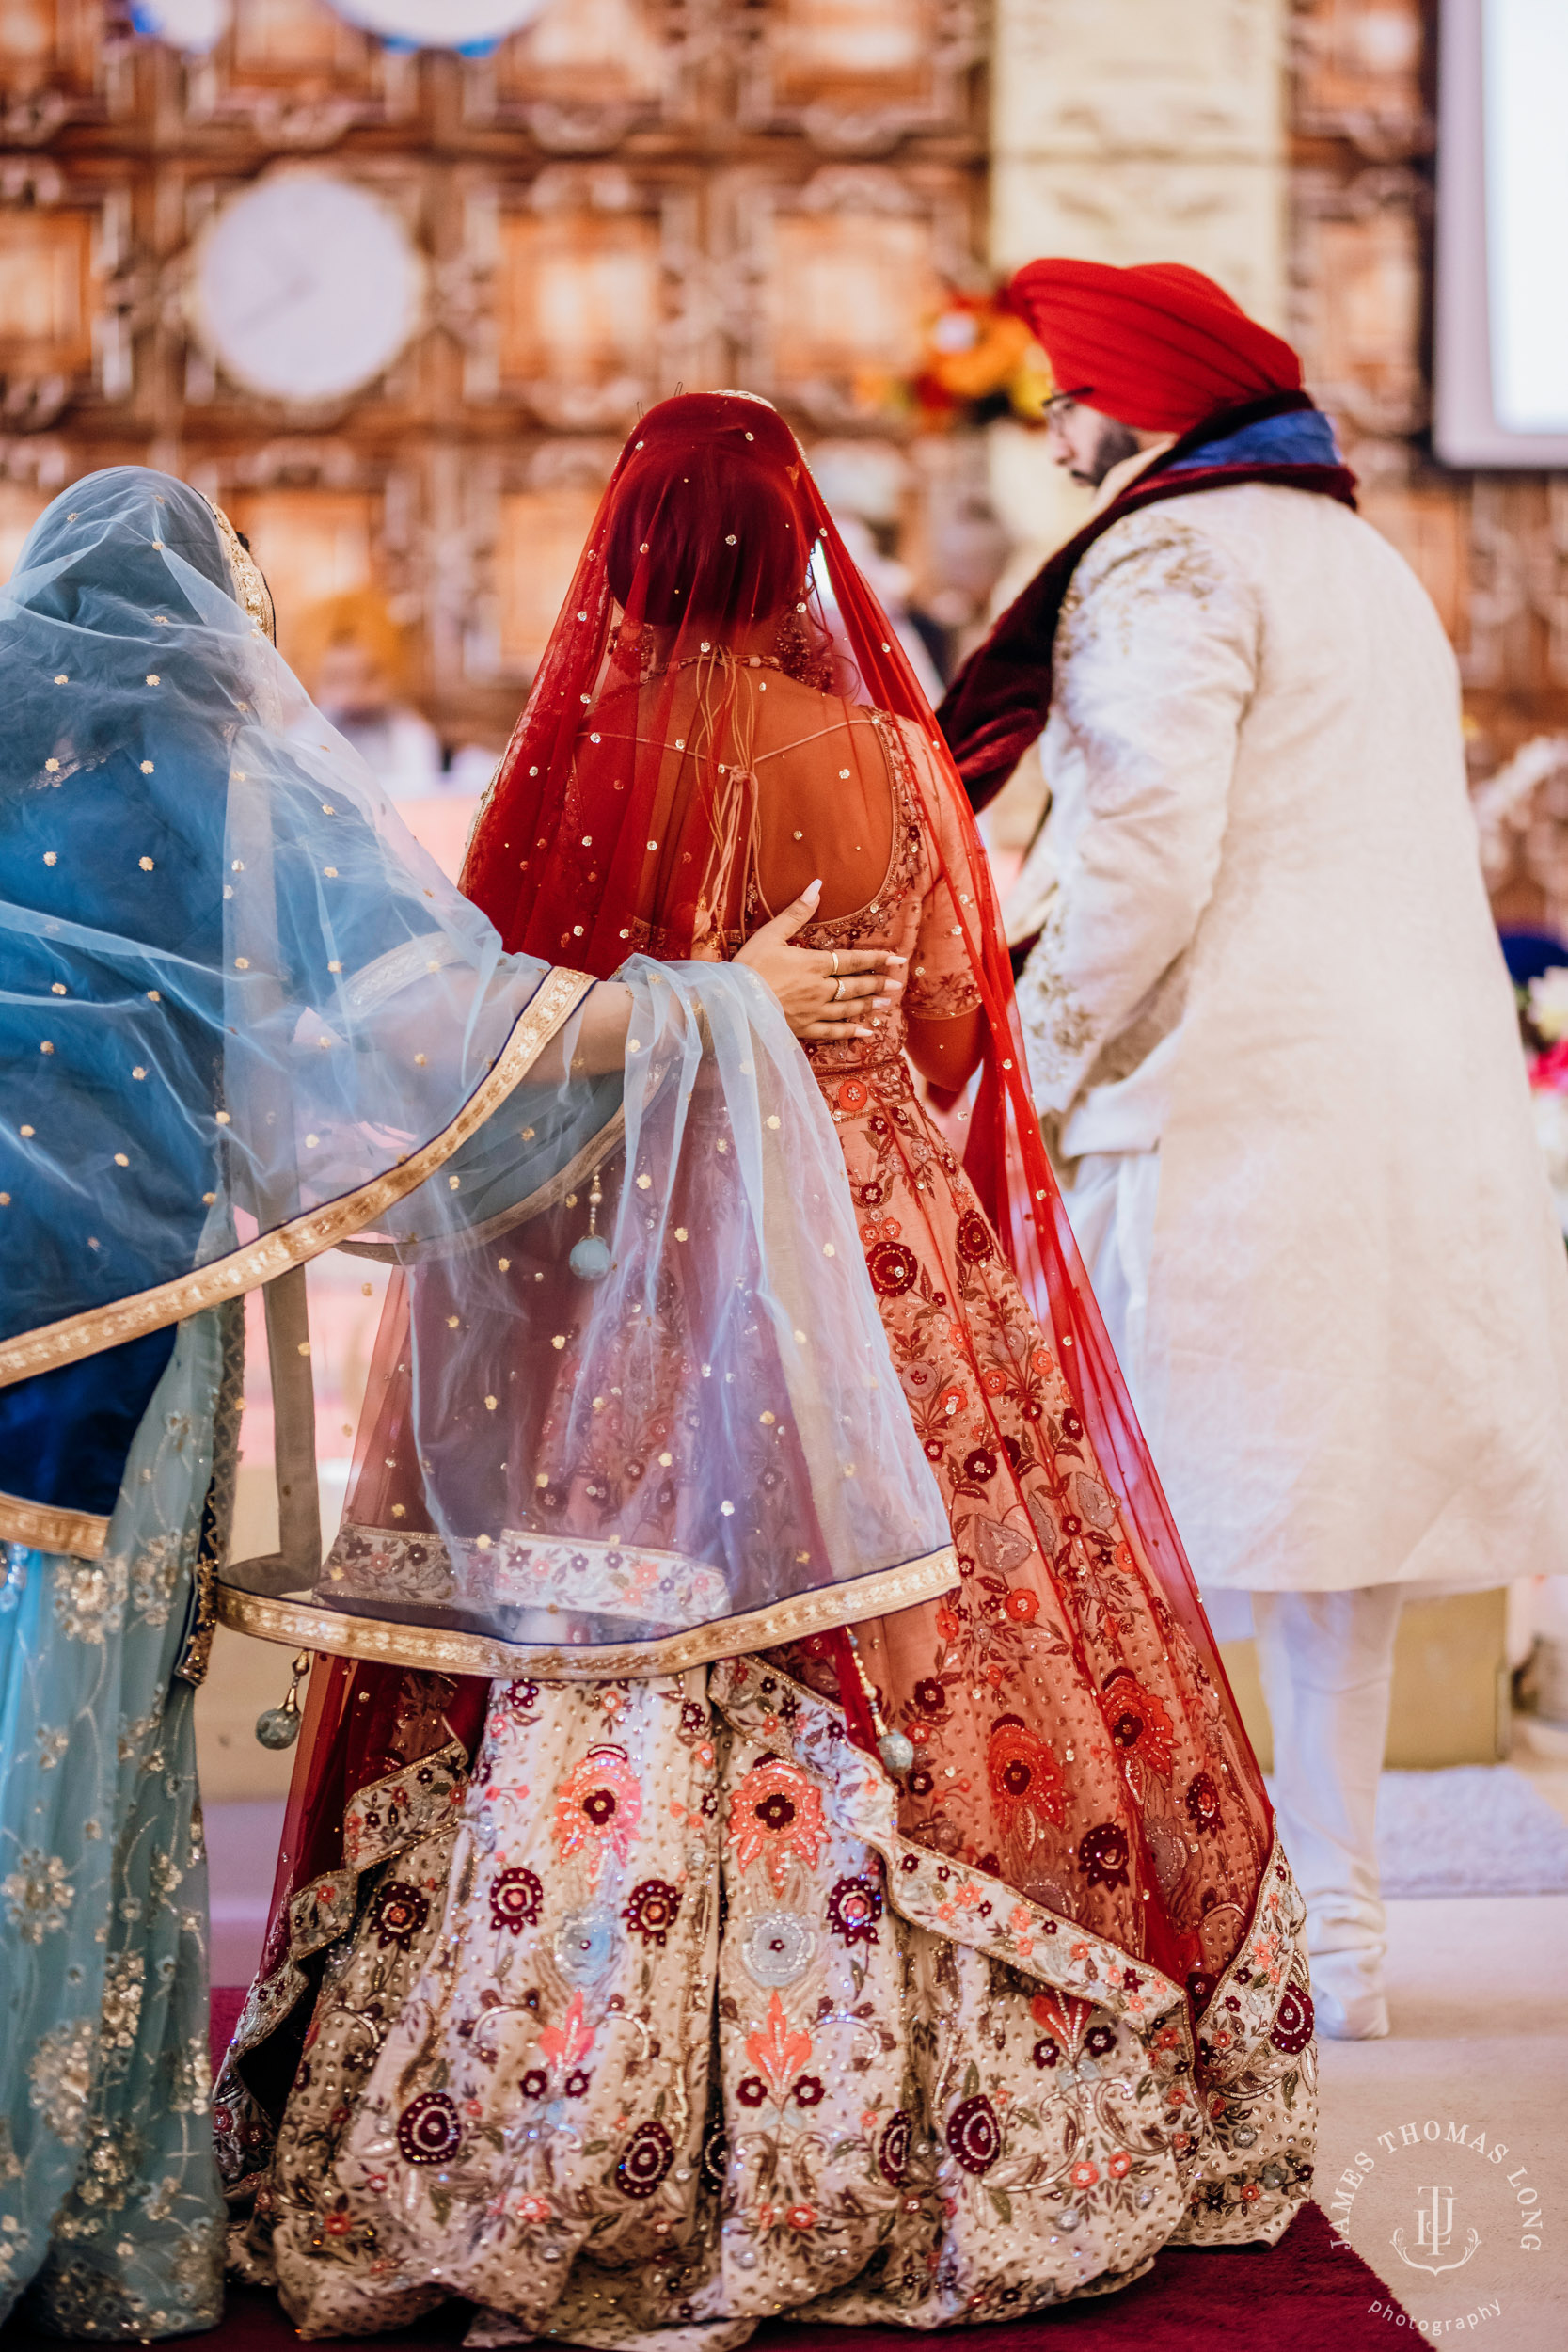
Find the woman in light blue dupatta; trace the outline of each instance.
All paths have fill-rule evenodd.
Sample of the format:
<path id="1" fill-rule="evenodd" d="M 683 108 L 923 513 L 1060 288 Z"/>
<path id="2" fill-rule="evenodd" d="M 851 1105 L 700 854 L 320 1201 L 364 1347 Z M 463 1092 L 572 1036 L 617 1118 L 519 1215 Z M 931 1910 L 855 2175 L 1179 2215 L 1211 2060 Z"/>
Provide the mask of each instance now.
<path id="1" fill-rule="evenodd" d="M 96 1558 L 8 1542 L 0 1597 L 0 2005 L 8 2033 L 3 2067 L 10 2112 L 0 2110 L 0 2306 L 32 2279 L 31 2314 L 52 2332 L 83 2337 L 166 2335 L 214 2326 L 221 2314 L 222 2214 L 209 2122 L 206 1869 L 197 1793 L 193 1707 L 200 1647 L 191 1625 L 198 1549 L 220 1533 L 222 1479 L 232 1476 L 243 1325 L 239 1305 L 213 1308 L 184 1323 L 132 1442 L 102 1553 Z"/>
<path id="2" fill-rule="evenodd" d="M 701 1380 L 771 1378 L 779 1312 L 736 1313 L 736 1269 L 772 1252 L 790 1267 L 796 1315 L 836 1336 L 821 1393 L 871 1474 L 854 1510 L 819 1511 L 811 1465 L 790 1470 L 794 1514 L 837 1531 L 809 1571 L 817 1622 L 870 1612 L 888 1570 L 945 1542 L 941 1504 L 900 1416 L 831 1129 L 791 1033 L 851 1035 L 886 957 L 810 955 L 784 944 L 795 908 L 736 967 L 628 967 L 612 984 L 501 949 L 492 926 L 411 842 L 359 760 L 314 711 L 273 650 L 266 587 L 224 517 L 168 476 L 118 468 L 72 486 L 35 526 L 0 609 L 0 2308 L 57 2335 L 143 2340 L 210 2328 L 221 2315 L 222 2205 L 211 2144 L 204 1867 L 192 1720 L 233 1486 L 245 1292 L 410 1204 L 459 1265 L 511 1202 L 540 1198 L 587 1144 L 670 1124 L 664 1181 L 701 1205 L 716 1179 L 681 1123 L 693 1089 L 734 1135 L 778 1130 L 725 1212 L 710 1288 L 693 1295 L 669 1402 L 695 1415 Z M 682 1524 L 710 1617 L 736 1608 L 729 1470 L 718 1463 L 684 1495 Z M 802 1551 L 750 1551 L 748 1604 L 787 1602 Z M 605 1344 L 616 1284 L 584 1285 L 576 1325 L 585 1352 Z M 804 1221 L 826 1189 L 849 1245 L 826 1263 Z M 646 1274 L 669 1292 L 657 1244 Z"/>

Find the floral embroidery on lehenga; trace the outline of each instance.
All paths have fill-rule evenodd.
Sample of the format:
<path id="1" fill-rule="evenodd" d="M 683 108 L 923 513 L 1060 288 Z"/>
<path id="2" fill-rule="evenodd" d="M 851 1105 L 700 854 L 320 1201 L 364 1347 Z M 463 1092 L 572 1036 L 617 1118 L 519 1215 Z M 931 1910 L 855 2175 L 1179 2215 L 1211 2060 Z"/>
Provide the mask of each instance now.
<path id="1" fill-rule="evenodd" d="M 897 1780 L 847 1738 L 832 1646 L 819 1638 L 677 1677 L 606 1686 L 497 1683 L 467 1790 L 453 1763 L 451 1808 L 358 1868 L 357 1925 L 336 1944 L 240 2258 L 247 2276 L 273 2279 L 302 2334 L 352 2334 L 405 2326 L 449 2293 L 480 2305 L 469 2343 L 494 2345 L 543 2335 L 616 2352 L 739 2345 L 764 2315 L 928 2327 L 1005 2316 L 1135 2278 L 1164 2244 L 1276 2239 L 1308 2191 L 1316 2084 L 1298 1895 L 1269 1832 L 1229 1704 L 1161 1589 L 1087 1442 L 1058 1337 L 1037 1325 L 958 1160 L 920 1102 L 896 1034 L 813 1049 L 902 1392 L 949 1506 L 961 1577 L 952 1593 L 856 1629 L 879 1709 L 915 1751 Z M 974 1001 L 943 924 L 896 727 L 879 720 L 901 811 L 876 914 L 814 928 L 816 946 L 891 945 L 911 953 L 910 1012 L 947 1019 Z M 417 1927 L 405 1889 L 430 1897 Z"/>
<path id="2" fill-rule="evenodd" d="M 772 1757 L 745 1775 L 732 1798 L 730 1841 L 742 1875 L 757 1858 L 763 1859 L 775 1892 L 782 1891 L 794 1862 L 799 1861 L 809 1871 L 815 1867 L 825 1835 L 818 1795 L 800 1772 Z"/>
<path id="3" fill-rule="evenodd" d="M 564 1784 L 601 1760 L 594 1693 L 555 1685 L 526 1713 L 493 1708 L 460 1826 L 382 1866 L 435 1898 L 408 1949 L 383 1947 L 375 1895 L 325 1984 L 245 2254 L 254 2275 L 274 2275 L 306 2335 L 363 2332 L 406 2324 L 450 2290 L 483 2305 L 475 2341 L 499 2344 L 538 2331 L 609 2348 L 688 2327 L 729 2333 L 780 2305 L 853 2325 L 891 2312 L 917 2327 L 996 2316 L 1133 2274 L 1174 2233 L 1205 2243 L 1278 2235 L 1310 2175 L 1312 2083 L 1298 1899 L 1276 1851 L 1252 1931 L 1216 1988 L 1196 2049 L 1181 1987 L 1092 1933 L 1014 1896 L 1003 1882 L 911 1843 L 888 1777 L 848 1743 L 837 1708 L 745 1660 L 636 1690 L 618 1724 L 647 1799 L 624 1854 L 603 1853 L 595 1892 L 612 1924 L 583 1977 L 562 1966 L 590 1895 L 586 1849 L 560 1862 L 550 1824 L 517 1788 Z M 543 1891 L 538 1918 L 495 1935 L 487 1853 L 529 1851 Z M 679 1893 L 659 1947 L 625 1930 L 655 1884 Z M 728 1752 L 726 1817 L 704 1813 L 705 1750 Z M 796 1805 L 793 1820 L 755 1821 L 775 1795 Z"/>
<path id="4" fill-rule="evenodd" d="M 594 1748 L 558 1787 L 555 1802 L 555 1842 L 562 1862 L 581 1853 L 586 1857 L 589 1886 L 595 1885 L 607 1853 L 624 1861 L 641 1812 L 641 1789 L 623 1749 L 614 1745 Z"/>

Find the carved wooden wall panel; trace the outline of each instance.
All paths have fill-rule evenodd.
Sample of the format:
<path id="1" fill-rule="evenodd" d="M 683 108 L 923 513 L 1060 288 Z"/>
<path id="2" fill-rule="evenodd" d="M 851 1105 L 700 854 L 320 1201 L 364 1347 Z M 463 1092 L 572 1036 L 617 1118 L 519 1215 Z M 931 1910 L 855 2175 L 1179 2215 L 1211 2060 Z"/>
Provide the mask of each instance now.
<path id="1" fill-rule="evenodd" d="M 62 208 L 52 211 L 12 209 L 0 213 L 0 347 L 8 375 L 35 376 L 58 373 L 72 379 L 91 368 L 95 283 L 92 219 L 84 210 Z"/>
<path id="2" fill-rule="evenodd" d="M 1518 473 L 1475 474 L 1441 467 L 1429 445 L 1433 244 L 1432 194 L 1436 9 L 1433 0 L 1296 0 L 1291 24 L 1291 322 L 1313 389 L 1332 412 L 1363 484 L 1363 511 L 1406 555 L 1430 591 L 1459 656 L 1473 774 L 1478 783 L 1504 767 L 1524 743 L 1568 730 L 1568 492 L 1560 480 Z M 1529 891 L 1568 935 L 1568 798 L 1561 782 L 1542 786 L 1515 837 L 1528 847 Z M 1520 872 L 1511 869 L 1500 903 L 1516 916 Z"/>
<path id="3" fill-rule="evenodd" d="M 48 501 L 49 493 L 23 483 L 0 480 L 0 572 L 8 576 L 29 531 Z"/>
<path id="4" fill-rule="evenodd" d="M 926 314 L 946 286 L 980 278 L 986 168 L 979 0 L 552 0 L 531 25 L 483 57 L 391 51 L 318 0 L 234 0 L 230 28 L 208 56 L 188 57 L 132 29 L 127 0 L 2 0 L 0 20 L 0 553 L 6 560 L 53 489 L 102 462 L 145 461 L 176 469 L 231 506 L 276 580 L 285 644 L 310 602 L 368 583 L 409 624 L 419 694 L 447 740 L 499 743 L 509 728 L 621 435 L 642 406 L 685 384 L 770 387 L 801 434 L 906 437 L 889 383 L 917 357 Z M 254 319 L 219 318 L 201 274 L 237 207 L 292 174 L 315 175 L 372 203 L 416 292 L 395 348 L 307 397 L 293 300 L 293 265 L 252 215 L 227 293 L 254 291 Z M 927 471 L 911 465 L 903 495 L 911 535 L 927 544 Z M 293 375 L 277 389 L 256 369 L 256 349 Z"/>
<path id="5" fill-rule="evenodd" d="M 102 27 L 99 10 L 85 0 L 8 0 L 0 14 L 0 87 L 9 99 L 24 99 L 47 90 L 61 96 L 89 92 L 97 83 L 102 53 Z"/>
<path id="6" fill-rule="evenodd" d="M 1470 545 L 1462 505 L 1442 484 L 1371 480 L 1363 476 L 1359 510 L 1402 554 L 1430 594 L 1446 631 L 1463 659 L 1466 648 L 1470 602 Z"/>
<path id="7" fill-rule="evenodd" d="M 272 149 L 295 152 L 328 149 L 353 127 L 393 121 L 410 110 L 417 87 L 410 60 L 351 26 L 317 0 L 234 0 L 231 26 L 209 57 L 169 64 L 177 80 L 177 108 L 191 135 L 242 131 Z"/>
<path id="8" fill-rule="evenodd" d="M 107 15 L 97 0 L 7 0 L 0 11 L 0 137 L 6 146 L 25 149 L 46 141 L 66 122 L 104 119 L 124 111 L 129 92 L 116 15 Z"/>
<path id="9" fill-rule="evenodd" d="M 1428 12 L 1421 0 L 1300 0 L 1291 31 L 1294 76 L 1294 126 L 1299 135 L 1343 138 L 1363 154 L 1375 157 L 1420 153 L 1430 149 L 1433 128 L 1427 95 Z"/>
<path id="10" fill-rule="evenodd" d="M 326 489 L 318 486 L 228 492 L 224 504 L 237 529 L 245 533 L 273 592 L 278 616 L 278 643 L 286 658 L 291 657 L 301 616 L 315 603 L 377 583 L 380 567 L 375 561 L 380 502 L 372 491 Z"/>
<path id="11" fill-rule="evenodd" d="M 643 214 L 576 211 L 535 215 L 511 214 L 502 226 L 498 291 L 498 373 L 501 387 L 528 398 L 545 416 L 578 396 L 596 405 L 608 394 L 611 416 L 622 417 L 653 389 L 661 313 L 658 227 Z"/>
<path id="12" fill-rule="evenodd" d="M 0 161 L 0 418 L 9 427 L 50 426 L 70 403 L 89 409 L 122 401 L 132 389 L 130 326 L 139 292 L 133 256 L 133 192 L 130 175 L 100 168 L 72 181 L 47 156 L 34 151 Z"/>
<path id="13" fill-rule="evenodd" d="M 732 5 L 725 20 L 730 38 L 748 42 L 740 118 L 750 130 L 800 131 L 820 148 L 848 153 L 881 154 L 912 130 L 963 132 L 968 107 L 967 72 L 980 52 L 978 10 L 969 0 L 778 0 L 772 7 Z"/>
<path id="14" fill-rule="evenodd" d="M 470 122 L 508 123 L 526 129 L 542 150 L 562 152 L 610 151 L 636 131 L 678 119 L 693 21 L 705 24 L 711 9 L 701 0 L 688 0 L 684 9 L 673 0 L 576 0 L 572 8 L 550 8 L 534 24 L 507 40 L 494 58 L 476 62 L 468 69 L 465 108 Z"/>
<path id="15" fill-rule="evenodd" d="M 366 36 L 309 0 L 250 0 L 239 9 L 224 47 L 227 68 L 236 81 L 261 84 L 291 91 L 300 87 L 328 88 L 336 83 L 350 84 L 367 78 L 377 46 Z"/>
<path id="16" fill-rule="evenodd" d="M 563 434 L 489 452 L 454 468 L 449 455 L 436 459 L 431 506 L 444 522 L 431 625 L 437 660 L 456 667 L 471 690 L 490 692 L 514 713 L 556 617 L 617 453 L 617 438 Z"/>
<path id="17" fill-rule="evenodd" d="M 916 369 L 925 324 L 941 305 L 943 285 L 963 284 L 975 276 L 968 191 L 960 176 L 941 171 L 901 174 L 883 165 L 822 165 L 804 183 L 791 186 L 747 177 L 731 184 L 733 249 L 723 275 L 735 300 L 742 382 L 803 411 L 812 422 L 832 429 L 877 415 L 880 387 Z"/>
<path id="18" fill-rule="evenodd" d="M 1379 437 L 1409 436 L 1427 424 L 1429 403 L 1420 340 L 1427 299 L 1425 230 L 1430 208 L 1425 180 L 1407 167 L 1362 167 L 1347 179 L 1330 167 L 1298 169 L 1293 183 L 1293 327 L 1308 379 L 1345 430 Z"/>
<path id="19" fill-rule="evenodd" d="M 598 492 L 591 485 L 567 484 L 507 493 L 501 498 L 494 559 L 497 626 L 496 657 L 499 673 L 520 678 L 529 675 L 540 657 L 565 596 L 598 503 Z"/>

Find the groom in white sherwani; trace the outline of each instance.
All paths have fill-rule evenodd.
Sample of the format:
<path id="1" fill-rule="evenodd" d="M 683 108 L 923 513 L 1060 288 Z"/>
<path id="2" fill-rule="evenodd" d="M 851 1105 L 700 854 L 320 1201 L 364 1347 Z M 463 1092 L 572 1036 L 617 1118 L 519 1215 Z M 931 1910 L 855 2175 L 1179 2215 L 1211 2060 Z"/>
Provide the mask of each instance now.
<path id="1" fill-rule="evenodd" d="M 1568 1274 L 1530 1118 L 1513 1002 L 1482 885 L 1465 782 L 1455 660 L 1429 598 L 1399 554 L 1354 513 L 1354 486 L 1291 351 L 1194 271 L 1042 261 L 1018 273 L 1012 295 L 1053 363 L 1056 455 L 1101 490 L 1094 519 L 1006 613 L 954 686 L 942 719 L 977 805 L 1037 736 L 1051 811 L 1007 908 L 1010 937 L 1031 937 L 1019 991 L 1034 1088 L 1069 1185 L 1068 1208 L 1203 1593 L 1248 1593 L 1274 1727 L 1280 1832 L 1306 1898 L 1319 2027 L 1345 2039 L 1388 2031 L 1373 1817 L 1402 1599 L 1562 1569 L 1568 1555 Z"/>

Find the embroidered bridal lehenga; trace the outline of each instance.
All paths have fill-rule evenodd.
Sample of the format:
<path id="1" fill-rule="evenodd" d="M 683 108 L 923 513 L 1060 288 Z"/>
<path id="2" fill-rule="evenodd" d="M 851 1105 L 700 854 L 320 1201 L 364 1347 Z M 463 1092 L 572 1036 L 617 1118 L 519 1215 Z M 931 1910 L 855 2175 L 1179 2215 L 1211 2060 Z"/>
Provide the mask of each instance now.
<path id="1" fill-rule="evenodd" d="M 767 405 L 731 393 L 663 403 L 625 449 L 469 857 L 465 885 L 514 947 L 608 974 L 638 947 L 659 959 L 721 959 L 816 874 L 825 879 L 813 946 L 884 946 L 910 959 L 900 1008 L 855 1041 L 807 1048 L 839 1144 L 897 1388 L 949 1512 L 958 1582 L 844 1630 L 755 1627 L 746 1655 L 646 1653 L 591 1681 L 505 1672 L 476 1681 L 437 1632 L 401 1667 L 323 1662 L 314 1674 L 265 1963 L 234 2042 L 218 2117 L 227 2169 L 254 2211 L 235 2232 L 243 2269 L 271 2279 L 308 2337 L 395 2328 L 451 2294 L 479 2306 L 469 2341 L 739 2344 L 765 2314 L 927 2328 L 1002 2315 L 1126 2282 L 1164 2245 L 1273 2241 L 1307 2195 L 1315 2124 L 1312 2020 L 1297 1900 L 1252 1756 L 1058 1204 L 1023 1080 L 1007 967 L 983 851 L 927 706 L 819 501 L 793 437 Z M 553 1302 L 560 1386 L 497 1474 L 522 1570 L 567 1522 L 608 1538 L 575 1572 L 589 1580 L 677 1578 L 682 1444 L 654 1382 L 574 1361 L 574 1250 L 595 1219 L 636 1225 L 641 1145 L 608 1130 L 548 1206 L 505 1237 L 515 1279 Z M 367 1403 L 348 1514 L 327 1571 L 366 1608 L 421 1594 L 431 1625 L 462 1565 L 424 1529 L 404 1345 L 447 1310 L 429 1277 L 394 1293 Z M 713 1426 L 750 1495 L 767 1491 L 779 1420 Z M 911 1064 L 971 1100 L 961 1160 L 917 1096 Z"/>

